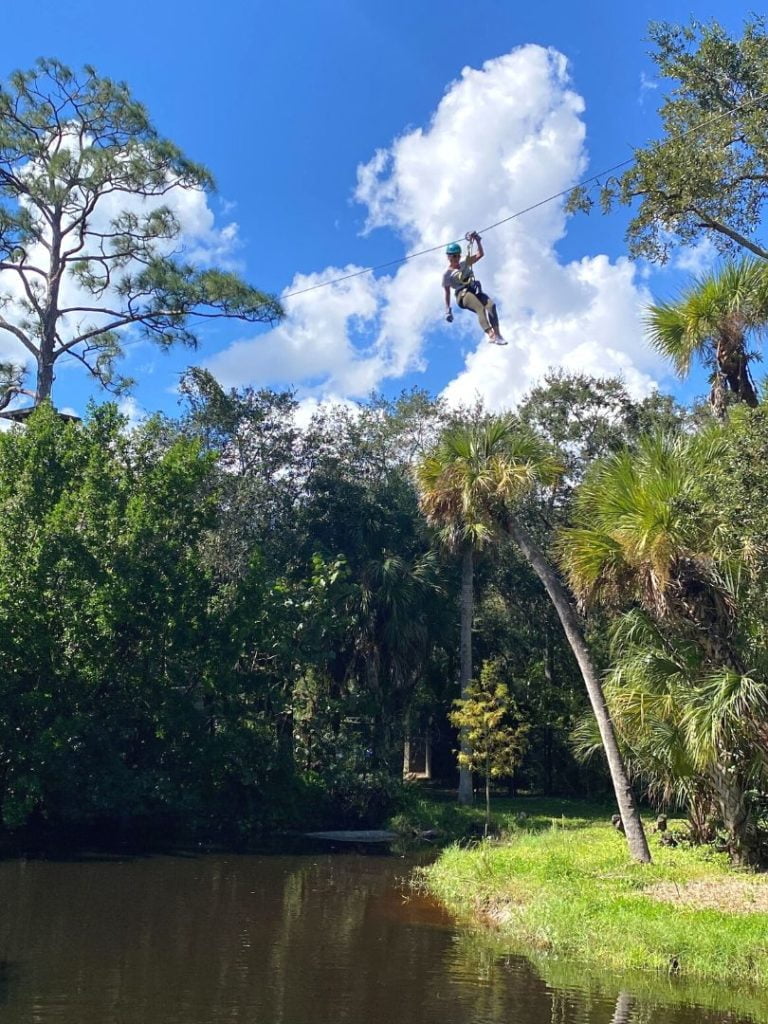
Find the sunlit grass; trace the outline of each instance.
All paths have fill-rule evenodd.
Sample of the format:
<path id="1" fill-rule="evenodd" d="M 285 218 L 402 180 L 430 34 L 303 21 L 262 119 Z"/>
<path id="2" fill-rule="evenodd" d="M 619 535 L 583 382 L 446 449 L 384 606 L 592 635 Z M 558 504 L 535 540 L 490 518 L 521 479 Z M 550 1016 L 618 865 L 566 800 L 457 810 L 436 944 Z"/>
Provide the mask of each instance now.
<path id="1" fill-rule="evenodd" d="M 553 824 L 563 828 L 580 828 L 590 823 L 609 820 L 612 810 L 611 806 L 556 797 L 522 797 L 514 798 L 494 796 L 492 803 L 492 827 L 495 834 L 502 833 L 535 832 L 552 829 Z M 406 792 L 403 807 L 389 822 L 390 826 L 406 835 L 426 831 L 436 831 L 438 841 L 444 842 L 482 835 L 485 821 L 485 810 L 482 800 L 470 807 L 457 805 L 455 792 L 429 791 L 414 788 L 410 793 Z"/>
<path id="2" fill-rule="evenodd" d="M 635 865 L 628 860 L 625 839 L 606 822 L 596 824 L 591 807 L 580 815 L 564 819 L 550 818 L 548 827 L 520 828 L 500 841 L 483 841 L 471 846 L 451 846 L 422 874 L 428 889 L 465 920 L 492 924 L 508 951 L 539 953 L 596 965 L 611 971 L 643 970 L 678 976 L 768 986 L 768 913 L 735 913 L 729 910 L 729 885 L 733 879 L 754 885 L 761 900 L 767 895 L 768 878 L 730 872 L 725 856 L 704 848 L 662 846 L 657 836 L 651 835 L 653 865 Z M 648 889 L 662 881 L 673 894 L 692 881 L 708 881 L 714 894 L 722 893 L 721 908 L 702 909 L 653 899 Z M 538 824 L 540 815 L 530 815 Z"/>

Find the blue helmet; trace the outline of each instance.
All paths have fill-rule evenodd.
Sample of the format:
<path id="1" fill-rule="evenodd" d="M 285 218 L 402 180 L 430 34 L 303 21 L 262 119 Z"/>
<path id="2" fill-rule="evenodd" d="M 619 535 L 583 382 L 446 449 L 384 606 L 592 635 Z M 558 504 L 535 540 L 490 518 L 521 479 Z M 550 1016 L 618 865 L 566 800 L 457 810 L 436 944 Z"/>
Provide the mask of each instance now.
<path id="1" fill-rule="evenodd" d="M 454 242 L 447 246 L 445 251 L 447 255 L 460 255 L 462 250 L 461 251 L 461 247 L 458 243 Z"/>

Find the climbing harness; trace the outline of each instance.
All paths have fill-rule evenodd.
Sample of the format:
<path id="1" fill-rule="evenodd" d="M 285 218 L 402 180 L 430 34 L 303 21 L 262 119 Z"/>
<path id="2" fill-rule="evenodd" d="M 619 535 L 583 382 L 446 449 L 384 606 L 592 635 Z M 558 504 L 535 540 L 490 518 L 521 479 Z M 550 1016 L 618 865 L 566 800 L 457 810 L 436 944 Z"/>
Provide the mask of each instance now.
<path id="1" fill-rule="evenodd" d="M 456 292 L 456 298 L 457 304 L 460 308 L 464 309 L 459 300 L 464 291 L 468 290 L 477 296 L 482 294 L 482 285 L 475 277 L 472 267 L 471 259 L 475 242 L 475 238 L 478 237 L 475 232 L 467 232 L 464 237 L 467 242 L 467 254 L 465 264 L 465 269 L 461 276 L 464 287 Z"/>

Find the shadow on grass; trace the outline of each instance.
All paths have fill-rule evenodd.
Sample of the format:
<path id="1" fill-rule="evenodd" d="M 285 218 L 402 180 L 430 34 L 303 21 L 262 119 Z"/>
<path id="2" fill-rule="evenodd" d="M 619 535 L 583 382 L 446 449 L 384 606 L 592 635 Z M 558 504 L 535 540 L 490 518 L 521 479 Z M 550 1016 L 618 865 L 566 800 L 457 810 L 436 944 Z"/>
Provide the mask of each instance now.
<path id="1" fill-rule="evenodd" d="M 485 829 L 485 806 L 481 798 L 471 806 L 461 806 L 457 803 L 455 791 L 433 788 L 414 784 L 406 791 L 400 811 L 390 819 L 389 826 L 404 836 L 417 836 L 429 835 L 440 844 L 482 836 Z M 610 802 L 582 801 L 564 797 L 523 796 L 492 796 L 490 835 L 509 835 L 518 832 L 539 832 L 551 829 L 553 825 L 565 829 L 577 829 L 587 827 L 598 822 L 609 823 L 615 808 Z"/>

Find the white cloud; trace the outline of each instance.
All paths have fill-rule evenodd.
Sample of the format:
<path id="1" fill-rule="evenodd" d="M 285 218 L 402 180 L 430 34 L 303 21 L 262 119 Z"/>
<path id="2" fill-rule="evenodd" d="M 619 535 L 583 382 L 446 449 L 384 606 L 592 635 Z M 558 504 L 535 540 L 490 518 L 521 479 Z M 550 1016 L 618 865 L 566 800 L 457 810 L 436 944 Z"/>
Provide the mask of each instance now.
<path id="1" fill-rule="evenodd" d="M 465 68 L 445 92 L 427 126 L 406 132 L 358 168 L 355 198 L 367 208 L 366 232 L 384 228 L 397 232 L 410 253 L 462 236 L 469 227 L 480 230 L 576 183 L 585 171 L 583 100 L 570 88 L 566 59 L 556 51 L 531 44 L 485 63 L 481 69 Z M 476 269 L 487 291 L 498 300 L 504 332 L 511 342 L 507 349 L 488 346 L 472 313 L 458 311 L 451 337 L 468 349 L 464 369 L 454 381 L 446 382 L 445 395 L 454 402 L 481 395 L 491 407 L 509 406 L 553 365 L 603 374 L 622 373 L 635 392 L 647 392 L 661 364 L 642 344 L 639 310 L 648 297 L 626 259 L 613 263 L 598 254 L 563 266 L 554 248 L 567 229 L 562 201 L 553 201 L 485 233 L 486 258 Z M 390 277 L 365 276 L 287 300 L 286 322 L 254 339 L 242 339 L 208 363 L 224 384 L 296 383 L 302 394 L 356 396 L 428 364 L 430 333 L 443 326 L 442 253 L 438 252 L 405 263 Z M 355 268 L 327 268 L 317 274 L 295 278 L 287 292 L 330 280 Z"/>
<path id="2" fill-rule="evenodd" d="M 148 417 L 146 412 L 133 397 L 128 396 L 119 400 L 118 405 L 118 410 L 127 420 L 127 427 L 129 430 L 138 426 Z"/>
<path id="3" fill-rule="evenodd" d="M 660 86 L 658 81 L 647 76 L 645 72 L 641 70 L 640 79 L 640 91 L 638 99 L 638 104 L 643 105 L 647 93 L 657 90 Z"/>
<path id="4" fill-rule="evenodd" d="M 389 281 L 377 281 L 371 274 L 359 274 L 347 280 L 290 299 L 290 314 L 281 325 L 255 339 L 237 341 L 206 363 L 224 386 L 235 386 L 249 382 L 289 385 L 296 381 L 302 381 L 305 395 L 317 392 L 318 399 L 330 394 L 365 396 L 380 380 L 385 369 L 374 341 L 365 341 L 374 335 L 379 318 L 383 292 L 387 289 Z M 360 271 L 360 267 L 348 266 L 343 268 L 329 267 L 319 274 L 296 275 L 288 291 L 301 291 Z"/>
<path id="5" fill-rule="evenodd" d="M 360 416 L 361 406 L 355 402 L 337 395 L 330 394 L 322 399 L 309 396 L 299 401 L 294 416 L 294 424 L 301 431 L 305 431 L 310 425 L 316 415 L 336 409 L 343 408 L 354 418 Z"/>
<path id="6" fill-rule="evenodd" d="M 704 236 L 697 242 L 689 246 L 682 247 L 676 251 L 672 266 L 676 269 L 682 270 L 698 277 L 710 271 L 717 260 L 719 255 L 715 246 L 709 236 Z"/>

